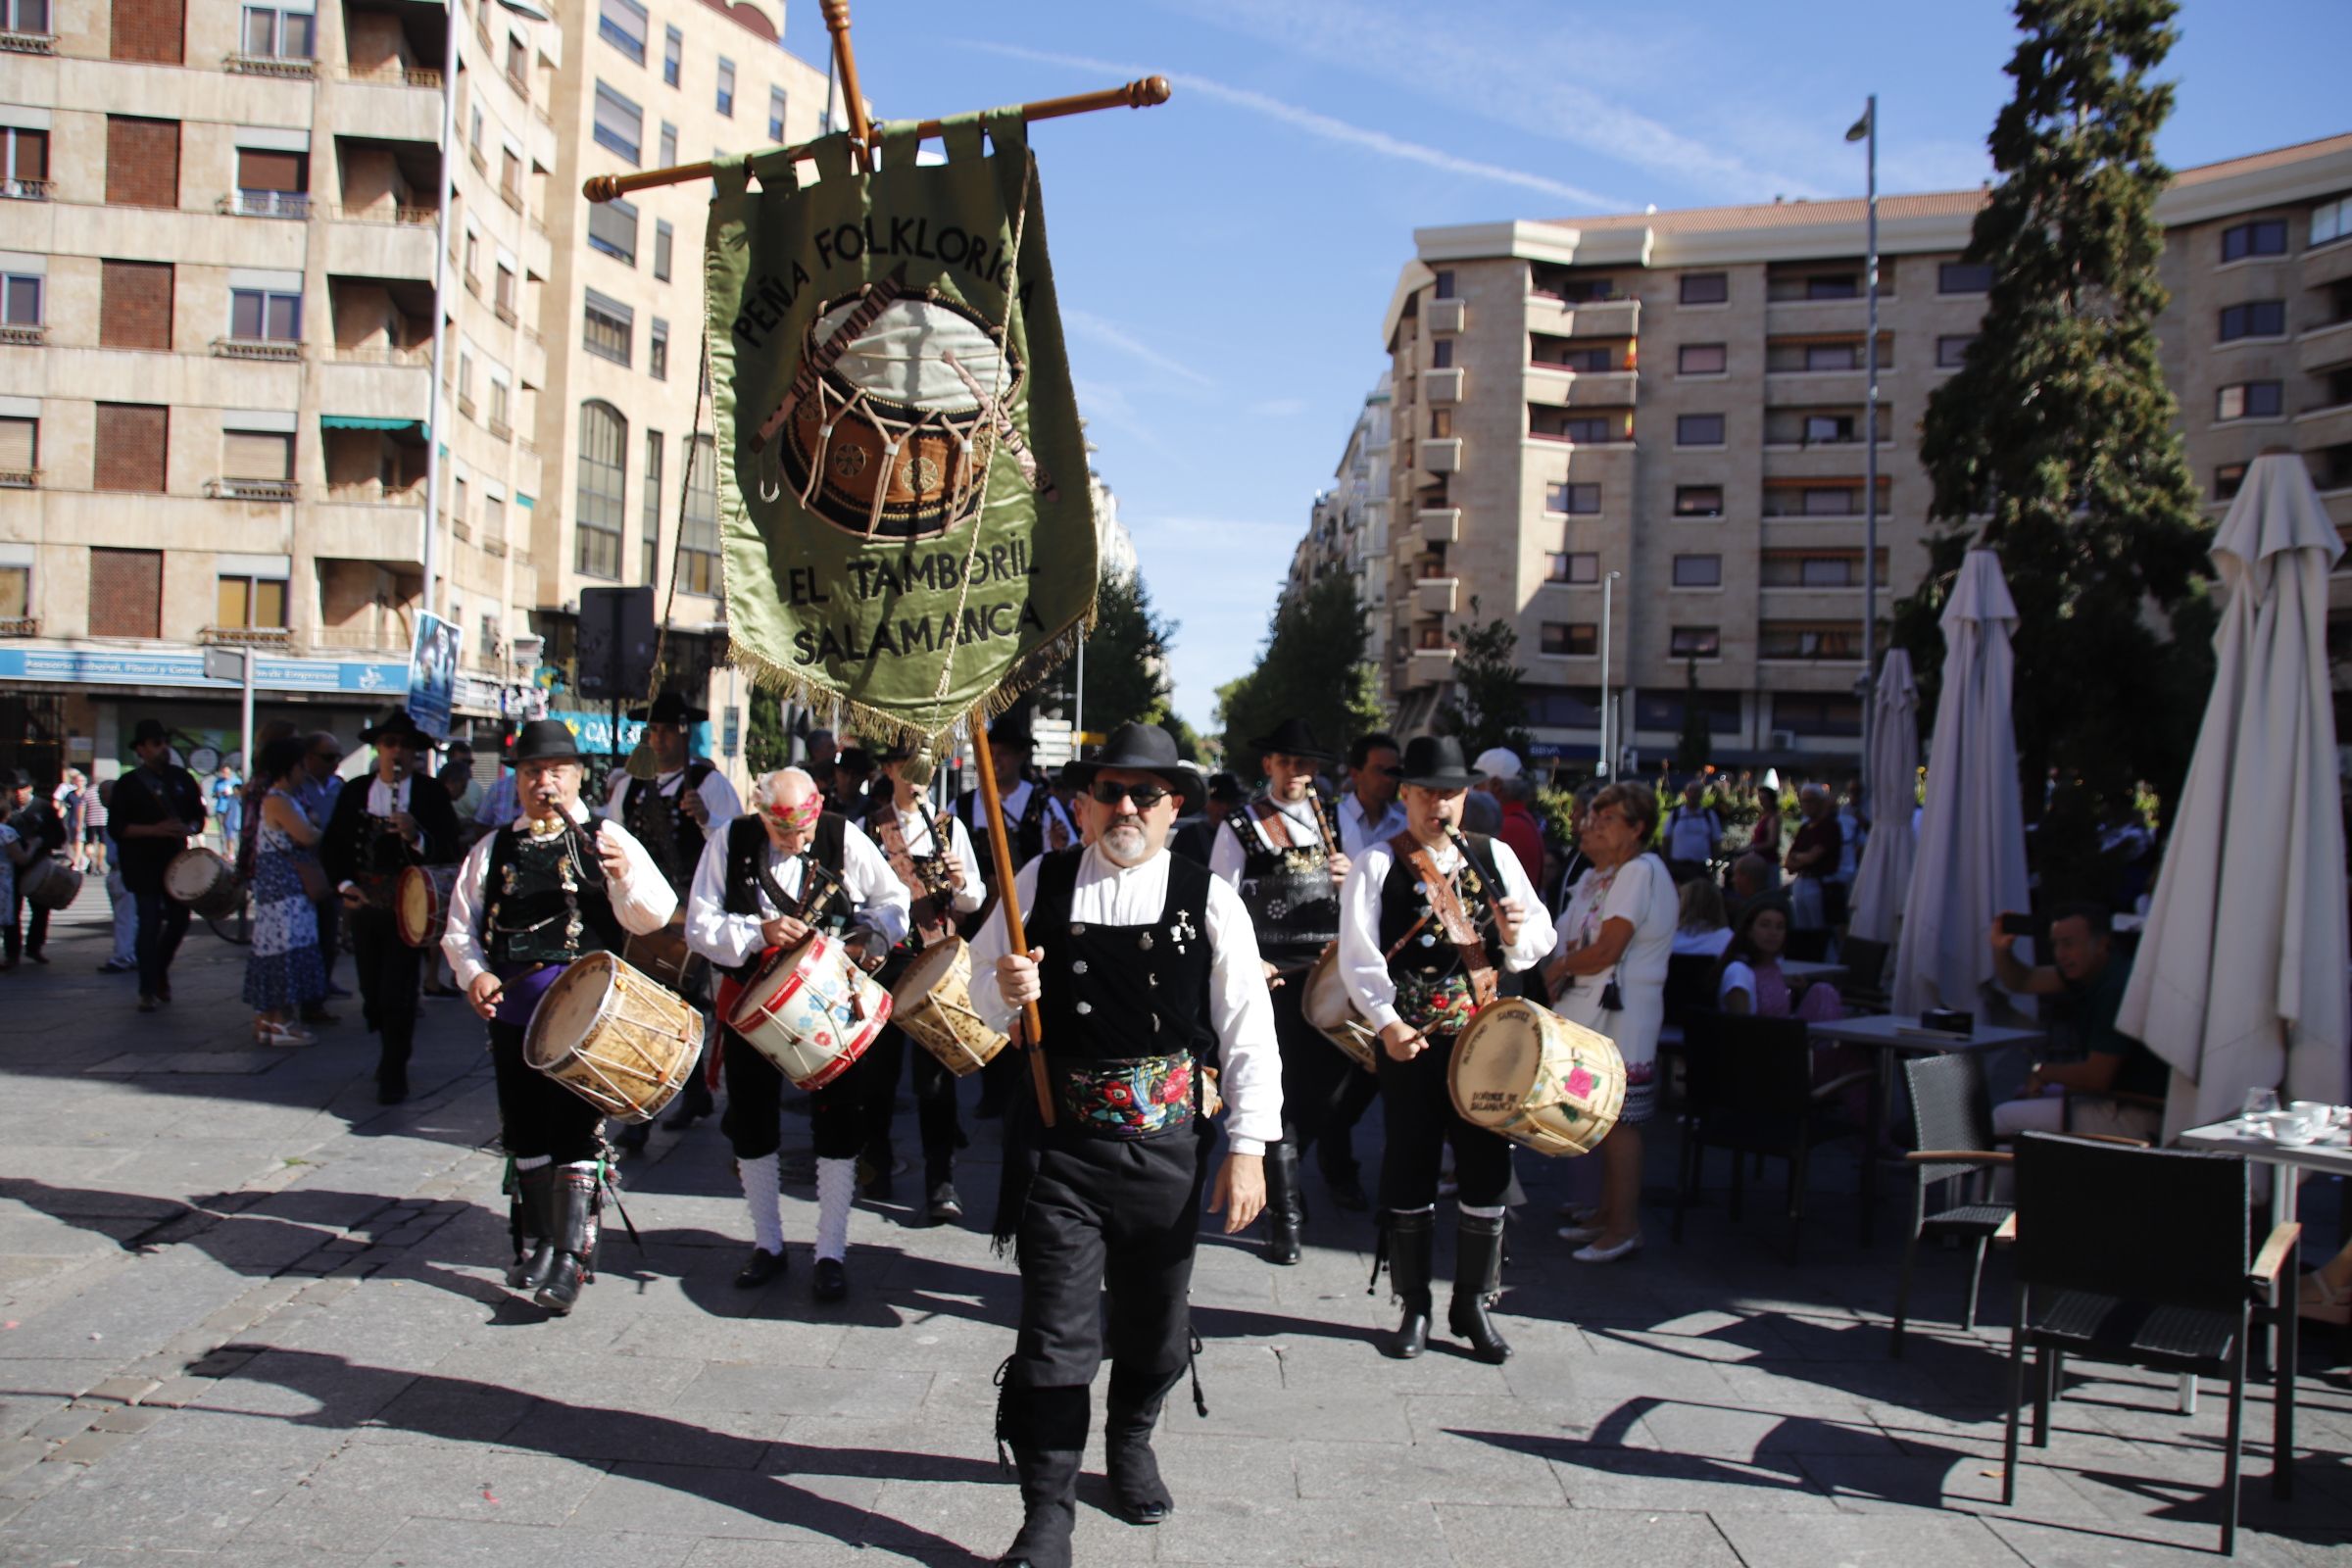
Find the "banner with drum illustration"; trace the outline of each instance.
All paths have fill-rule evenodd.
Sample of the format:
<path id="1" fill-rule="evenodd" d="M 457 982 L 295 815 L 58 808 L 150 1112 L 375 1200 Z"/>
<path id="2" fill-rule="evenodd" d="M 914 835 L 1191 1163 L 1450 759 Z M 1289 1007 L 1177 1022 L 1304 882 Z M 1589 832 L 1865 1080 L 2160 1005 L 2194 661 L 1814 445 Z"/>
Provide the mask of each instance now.
<path id="1" fill-rule="evenodd" d="M 814 144 L 814 180 L 803 187 L 786 150 L 719 161 L 705 258 L 721 490 L 727 623 L 733 657 L 763 682 L 843 703 L 863 734 L 936 737 L 976 708 L 1007 704 L 1071 648 L 1093 612 L 1098 564 L 1085 455 L 1054 293 L 1037 181 L 1020 112 L 1004 109 L 946 122 L 946 163 L 918 164 L 913 122 L 879 127 L 880 169 L 857 172 L 846 132 Z"/>

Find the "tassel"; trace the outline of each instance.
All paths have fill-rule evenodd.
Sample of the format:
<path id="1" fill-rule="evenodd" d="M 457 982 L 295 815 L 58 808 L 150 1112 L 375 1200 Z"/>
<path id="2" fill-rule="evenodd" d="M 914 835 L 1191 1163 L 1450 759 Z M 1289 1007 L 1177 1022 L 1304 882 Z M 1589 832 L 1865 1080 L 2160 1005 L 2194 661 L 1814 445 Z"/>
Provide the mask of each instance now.
<path id="1" fill-rule="evenodd" d="M 1193 1397 L 1198 1416 L 1205 1420 L 1208 1415 L 1197 1359 L 1204 1348 L 1197 1332 L 1192 1332 L 1189 1336 L 1188 1367 L 1190 1374 Z"/>
<path id="2" fill-rule="evenodd" d="M 998 1392 L 995 1430 L 1000 1474 L 1009 1473 L 1011 1469 L 1006 1446 L 1008 1418 L 1007 1404 L 1011 1392 L 1008 1379 L 1015 1357 L 1008 1354 L 996 1370 L 992 1381 Z"/>
<path id="3" fill-rule="evenodd" d="M 1367 1287 L 1367 1296 L 1376 1294 L 1380 1274 L 1388 1258 L 1389 1237 L 1384 1211 L 1384 1218 L 1376 1227 L 1376 1246 L 1370 1278 Z"/>

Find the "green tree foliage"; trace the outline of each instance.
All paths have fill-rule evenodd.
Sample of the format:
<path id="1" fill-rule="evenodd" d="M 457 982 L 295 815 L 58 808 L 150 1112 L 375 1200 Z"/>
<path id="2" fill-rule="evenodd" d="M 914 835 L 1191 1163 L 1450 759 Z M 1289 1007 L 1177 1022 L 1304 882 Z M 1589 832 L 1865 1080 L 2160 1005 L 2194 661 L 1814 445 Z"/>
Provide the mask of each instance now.
<path id="1" fill-rule="evenodd" d="M 1324 745 L 1338 755 L 1358 735 L 1384 723 L 1375 673 L 1363 660 L 1366 632 L 1365 617 L 1349 578 L 1335 573 L 1318 580 L 1300 595 L 1287 596 L 1276 608 L 1257 665 L 1248 674 L 1217 689 L 1224 763 L 1238 772 L 1254 772 L 1258 765 L 1250 741 L 1273 730 L 1285 717 L 1301 717 Z"/>
<path id="2" fill-rule="evenodd" d="M 1131 578 L 1104 573 L 1099 587 L 1096 626 L 1086 642 L 1084 717 L 1087 730 L 1104 734 L 1128 722 L 1158 722 L 1167 711 L 1171 688 L 1166 669 L 1168 651 L 1178 625 L 1154 614 L 1148 589 L 1140 574 Z M 1075 663 L 1064 664 L 1061 678 L 1065 683 L 1075 679 Z"/>
<path id="3" fill-rule="evenodd" d="M 756 689 L 749 695 L 745 744 L 746 764 L 753 778 L 788 765 L 791 755 L 791 739 L 782 722 L 781 706 L 773 694 Z"/>
<path id="4" fill-rule="evenodd" d="M 1480 606 L 1477 595 L 1470 599 L 1471 623 L 1448 632 L 1457 650 L 1454 671 L 1454 692 L 1441 709 L 1438 718 L 1441 731 L 1459 735 L 1466 757 L 1473 758 L 1493 746 L 1508 747 L 1526 760 L 1535 742 L 1526 725 L 1525 669 L 1515 663 L 1516 629 L 1501 617 L 1475 624 Z"/>
<path id="5" fill-rule="evenodd" d="M 1687 662 L 1687 687 L 1675 763 L 1677 769 L 1686 774 L 1696 774 L 1706 767 L 1711 759 L 1711 729 L 1708 715 L 1703 707 L 1694 657 Z"/>
<path id="6" fill-rule="evenodd" d="M 2155 137 L 2172 105 L 2173 87 L 2149 79 L 2175 41 L 2175 0 L 2018 0 L 2021 41 L 2007 69 L 2016 85 L 1987 141 L 2000 178 L 1976 221 L 1967 259 L 1991 268 L 1988 307 L 1961 369 L 1930 397 L 1920 450 L 1933 485 L 1932 516 L 1940 523 L 1926 583 L 1896 611 L 1895 634 L 1911 652 L 1932 705 L 1944 646 L 1936 620 L 1979 519 L 1982 543 L 1997 550 L 2017 607 L 2015 712 L 2028 817 L 2039 816 L 2050 770 L 2081 781 L 2098 801 L 2124 801 L 2141 778 L 2171 799 L 2184 771 L 2212 666 L 2203 636 L 2212 623 L 2200 583 L 2209 533 L 2174 423 L 2177 408 L 2163 376 L 2154 323 L 2168 297 L 2157 276 L 2164 239 L 2153 206 L 2171 174 L 2155 158 Z"/>

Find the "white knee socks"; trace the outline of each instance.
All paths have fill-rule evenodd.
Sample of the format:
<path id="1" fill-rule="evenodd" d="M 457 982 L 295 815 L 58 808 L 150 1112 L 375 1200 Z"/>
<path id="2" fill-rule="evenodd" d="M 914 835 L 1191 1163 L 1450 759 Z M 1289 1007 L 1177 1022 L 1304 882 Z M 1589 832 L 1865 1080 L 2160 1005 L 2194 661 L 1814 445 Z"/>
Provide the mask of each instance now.
<path id="1" fill-rule="evenodd" d="M 846 1253 L 850 1213 L 855 1196 L 855 1159 L 820 1158 L 816 1163 L 819 1211 L 816 1231 L 815 1255 L 820 1259 L 842 1260 Z"/>
<path id="2" fill-rule="evenodd" d="M 739 1158 L 738 1163 L 742 1186 L 752 1217 L 756 1248 L 779 1255 L 785 1250 L 780 1210 L 778 1154 L 772 1153 L 755 1158 Z"/>

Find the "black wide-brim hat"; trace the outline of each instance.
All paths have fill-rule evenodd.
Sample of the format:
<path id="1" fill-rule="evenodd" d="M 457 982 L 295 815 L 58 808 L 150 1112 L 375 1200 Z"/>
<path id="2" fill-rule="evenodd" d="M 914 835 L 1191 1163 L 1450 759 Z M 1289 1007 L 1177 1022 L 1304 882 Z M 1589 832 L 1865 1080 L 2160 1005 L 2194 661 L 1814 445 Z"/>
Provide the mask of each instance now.
<path id="1" fill-rule="evenodd" d="M 431 738 L 417 725 L 406 707 L 389 709 L 374 724 L 361 731 L 359 738 L 362 742 L 372 744 L 383 738 L 405 738 L 423 745 L 431 745 Z"/>
<path id="2" fill-rule="evenodd" d="M 161 720 L 147 716 L 136 721 L 130 743 L 133 747 L 151 742 L 169 743 L 169 731 Z"/>
<path id="3" fill-rule="evenodd" d="M 1250 741 L 1250 748 L 1261 757 L 1268 755 L 1287 755 L 1326 762 L 1333 760 L 1333 754 L 1321 746 L 1304 720 L 1293 717 L 1284 719 L 1271 735 Z"/>
<path id="4" fill-rule="evenodd" d="M 681 694 L 673 690 L 665 690 L 657 697 L 650 709 L 642 707 L 630 710 L 626 715 L 631 721 L 682 725 L 704 722 L 710 717 L 706 710 L 689 705 Z"/>
<path id="5" fill-rule="evenodd" d="M 1089 790 L 1101 772 L 1111 769 L 1145 771 L 1160 778 L 1177 792 L 1180 815 L 1199 809 L 1205 796 L 1204 784 L 1198 768 L 1178 758 L 1175 738 L 1158 725 L 1130 722 L 1113 731 L 1094 757 L 1065 764 L 1057 777 L 1080 791 Z"/>
<path id="6" fill-rule="evenodd" d="M 515 765 L 538 760 L 582 761 L 582 757 L 572 731 L 560 719 L 540 719 L 527 722 L 521 728 L 509 755 L 509 760 Z"/>
<path id="7" fill-rule="evenodd" d="M 1401 783 L 1439 790 L 1468 789 L 1481 781 L 1481 777 L 1466 765 L 1458 738 L 1451 736 L 1422 736 L 1408 742 L 1401 760 Z"/>

